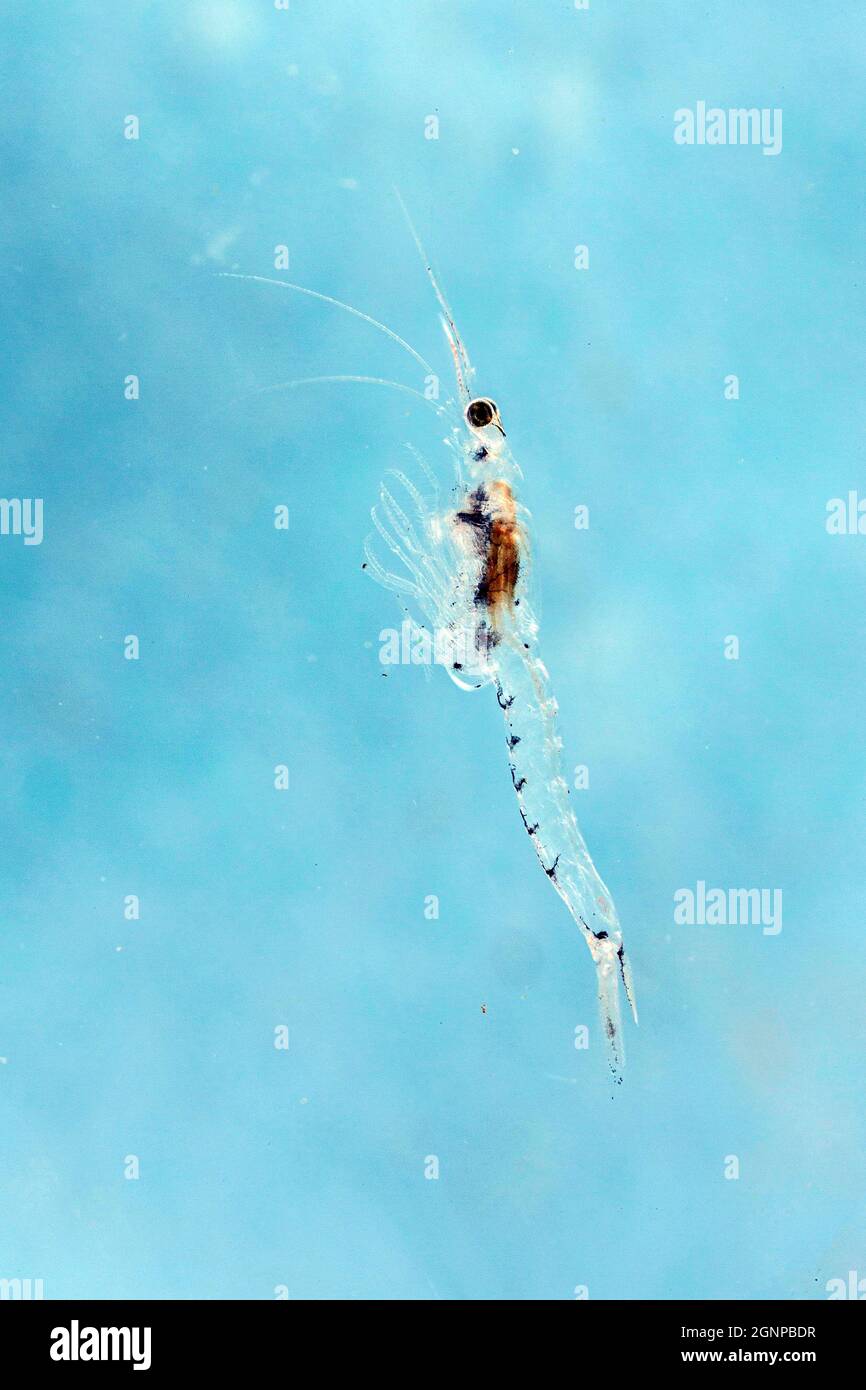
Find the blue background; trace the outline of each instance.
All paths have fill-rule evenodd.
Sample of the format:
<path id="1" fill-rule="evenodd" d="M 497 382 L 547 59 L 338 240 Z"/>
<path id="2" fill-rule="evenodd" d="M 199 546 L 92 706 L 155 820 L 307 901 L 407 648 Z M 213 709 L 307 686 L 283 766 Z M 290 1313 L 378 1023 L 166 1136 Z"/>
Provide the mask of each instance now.
<path id="1" fill-rule="evenodd" d="M 864 1203 L 864 538 L 826 534 L 825 503 L 862 485 L 863 9 L 854 3 L 602 3 L 423 0 L 294 0 L 287 14 L 260 0 L 35 6 L 22 0 L 7 9 L 2 98 L 2 495 L 45 498 L 44 544 L 2 536 L 0 993 L 0 1277 L 43 1277 L 46 1296 L 191 1297 L 389 1299 L 600 1298 L 825 1297 L 826 1280 L 865 1270 Z M 379 479 L 413 441 L 448 479 L 441 423 L 411 397 L 356 385 L 255 394 L 258 388 L 317 373 L 379 374 L 421 388 L 418 365 L 359 320 L 278 289 L 218 277 L 221 269 L 275 276 L 274 246 L 290 247 L 290 277 L 381 317 L 450 375 L 432 294 L 392 192 L 399 185 L 441 272 L 485 391 L 499 400 L 533 515 L 546 658 L 559 701 L 567 767 L 591 769 L 575 808 L 620 911 L 642 1008 L 622 1088 L 611 1088 L 599 1040 L 592 963 L 525 841 L 510 787 L 493 693 L 461 694 L 442 673 L 379 664 L 379 632 L 401 621 L 397 602 L 360 573 L 361 549 Z M 697 102 L 783 108 L 783 153 L 675 145 L 672 113 Z M 697 883 L 783 890 L 783 928 L 675 926 L 672 894 Z M 141 920 L 124 920 L 125 895 L 140 894 Z M 124 660 L 123 637 L 139 635 L 140 661 Z M 574 270 L 574 245 L 590 246 L 590 270 Z M 290 507 L 290 531 L 273 529 L 275 505 Z M 140 376 L 140 400 L 123 399 L 126 374 Z M 740 376 L 740 400 L 723 399 L 726 374 Z M 276 764 L 290 767 L 290 790 L 273 789 Z M 141 118 L 140 140 L 123 139 L 127 114 Z M 727 635 L 740 637 L 740 661 L 723 659 Z M 576 1025 L 590 1026 L 590 1049 L 574 1050 Z M 590 507 L 589 531 L 573 528 L 579 503 Z"/>

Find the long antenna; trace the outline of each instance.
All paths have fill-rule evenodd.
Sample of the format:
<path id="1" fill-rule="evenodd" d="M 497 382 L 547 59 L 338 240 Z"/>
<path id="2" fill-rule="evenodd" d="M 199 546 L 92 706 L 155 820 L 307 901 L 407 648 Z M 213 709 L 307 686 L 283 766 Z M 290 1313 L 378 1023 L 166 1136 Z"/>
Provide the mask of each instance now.
<path id="1" fill-rule="evenodd" d="M 291 380 L 252 389 L 235 398 L 228 405 L 234 405 L 249 398 L 308 385 L 338 383 L 351 383 L 380 386 L 393 389 L 416 398 L 439 414 L 445 414 L 445 407 L 437 404 L 432 400 L 413 388 L 398 382 L 370 376 L 342 374 L 338 375 L 323 375 Z"/>
<path id="2" fill-rule="evenodd" d="M 381 332 L 404 349 L 429 375 L 436 376 L 434 368 L 407 342 L 384 324 L 358 309 L 335 298 L 291 282 L 257 275 L 234 272 L 218 272 L 222 278 L 233 278 L 267 284 L 290 290 L 310 297 L 338 308 L 366 322 Z"/>
<path id="3" fill-rule="evenodd" d="M 468 384 L 474 375 L 474 371 L 454 319 L 453 313 L 435 274 L 423 244 L 415 227 L 399 189 L 394 185 L 394 192 L 435 294 L 443 316 L 443 324 L 454 358 L 460 392 L 464 405 L 469 399 Z"/>

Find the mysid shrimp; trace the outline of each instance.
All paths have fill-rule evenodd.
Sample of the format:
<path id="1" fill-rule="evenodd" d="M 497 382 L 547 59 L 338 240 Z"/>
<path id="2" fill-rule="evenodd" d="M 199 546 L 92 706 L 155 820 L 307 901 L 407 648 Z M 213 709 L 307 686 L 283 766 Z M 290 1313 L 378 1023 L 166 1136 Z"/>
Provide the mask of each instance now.
<path id="1" fill-rule="evenodd" d="M 365 545 L 365 568 L 376 580 L 399 595 L 414 631 L 435 634 L 437 658 L 463 690 L 492 686 L 505 721 L 509 771 L 523 825 L 545 873 L 574 920 L 595 962 L 603 1026 L 611 1069 L 619 1081 L 624 1060 L 619 1003 L 620 979 L 637 1021 L 633 984 L 613 899 L 593 863 L 571 806 L 569 789 L 561 771 L 556 703 L 546 668 L 538 653 L 538 625 L 529 597 L 529 515 L 516 496 L 522 474 L 510 452 L 499 406 L 489 397 L 472 393 L 474 370 L 448 304 L 404 208 L 406 217 L 439 303 L 443 327 L 454 364 L 457 398 L 437 406 L 411 387 L 371 377 L 315 377 L 311 381 L 367 381 L 416 395 L 452 423 L 446 442 L 456 463 L 456 484 L 443 506 L 435 474 L 415 450 L 419 481 L 393 468 L 371 513 L 379 538 L 398 565 L 387 569 L 377 554 L 375 537 Z M 302 293 L 355 315 L 387 335 L 431 375 L 435 370 L 411 345 L 381 322 L 327 295 L 284 281 L 264 282 Z M 265 277 L 235 276 L 260 281 Z"/>

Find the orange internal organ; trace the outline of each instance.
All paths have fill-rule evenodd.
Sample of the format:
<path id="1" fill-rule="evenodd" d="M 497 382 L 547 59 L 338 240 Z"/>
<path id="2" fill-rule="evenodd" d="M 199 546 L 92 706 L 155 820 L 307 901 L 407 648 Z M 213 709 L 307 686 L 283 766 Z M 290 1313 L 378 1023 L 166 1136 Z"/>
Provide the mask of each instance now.
<path id="1" fill-rule="evenodd" d="M 489 509 L 489 528 L 486 551 L 478 596 L 488 607 L 494 622 L 501 611 L 513 612 L 515 591 L 520 569 L 520 534 L 514 497 L 509 484 L 503 481 L 494 481 L 488 487 Z"/>

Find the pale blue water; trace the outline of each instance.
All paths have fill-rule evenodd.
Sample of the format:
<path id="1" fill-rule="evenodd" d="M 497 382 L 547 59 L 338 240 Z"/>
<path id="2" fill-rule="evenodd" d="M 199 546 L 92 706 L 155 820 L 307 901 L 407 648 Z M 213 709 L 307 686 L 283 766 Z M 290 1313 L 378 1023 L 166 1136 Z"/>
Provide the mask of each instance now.
<path id="1" fill-rule="evenodd" d="M 825 503 L 862 486 L 863 11 L 856 3 L 601 4 L 379 0 L 376 5 L 255 0 L 35 6 L 8 7 L 2 93 L 2 495 L 44 498 L 44 543 L 0 535 L 3 855 L 0 861 L 0 1277 L 44 1278 L 46 1296 L 313 1298 L 570 1298 L 581 1284 L 595 1297 L 825 1297 L 826 1280 L 866 1269 L 864 1242 L 864 537 L 827 535 Z M 591 788 L 573 794 L 592 851 L 617 900 L 636 976 L 642 1025 L 629 1028 L 626 1084 L 612 1093 L 599 1040 L 591 961 L 527 844 L 510 790 L 495 699 L 378 662 L 379 632 L 401 620 L 396 600 L 361 574 L 361 546 L 379 478 L 411 439 L 447 477 L 440 422 L 408 396 L 356 385 L 241 397 L 258 387 L 325 372 L 382 375 L 422 388 L 418 366 L 364 323 L 280 290 L 216 277 L 223 268 L 274 276 L 274 247 L 289 246 L 290 277 L 381 317 L 449 376 L 432 294 L 390 189 L 399 184 L 440 269 L 485 391 L 499 400 L 534 518 L 545 653 L 561 706 L 567 766 L 588 765 Z M 672 113 L 698 102 L 783 109 L 783 150 L 676 146 Z M 783 890 L 783 930 L 674 924 L 673 893 L 697 885 Z M 273 529 L 276 505 L 290 507 L 289 532 Z M 289 766 L 290 790 L 274 790 L 275 765 Z M 140 400 L 123 399 L 126 375 L 140 377 Z M 123 139 L 126 115 L 140 117 L 139 141 Z M 140 921 L 123 918 L 128 894 L 140 896 Z M 590 507 L 589 531 L 574 530 L 576 505 Z M 575 245 L 590 247 L 589 270 L 574 269 Z M 123 659 L 127 635 L 139 636 L 140 660 Z M 589 1051 L 574 1049 L 577 1025 L 591 1028 Z"/>

